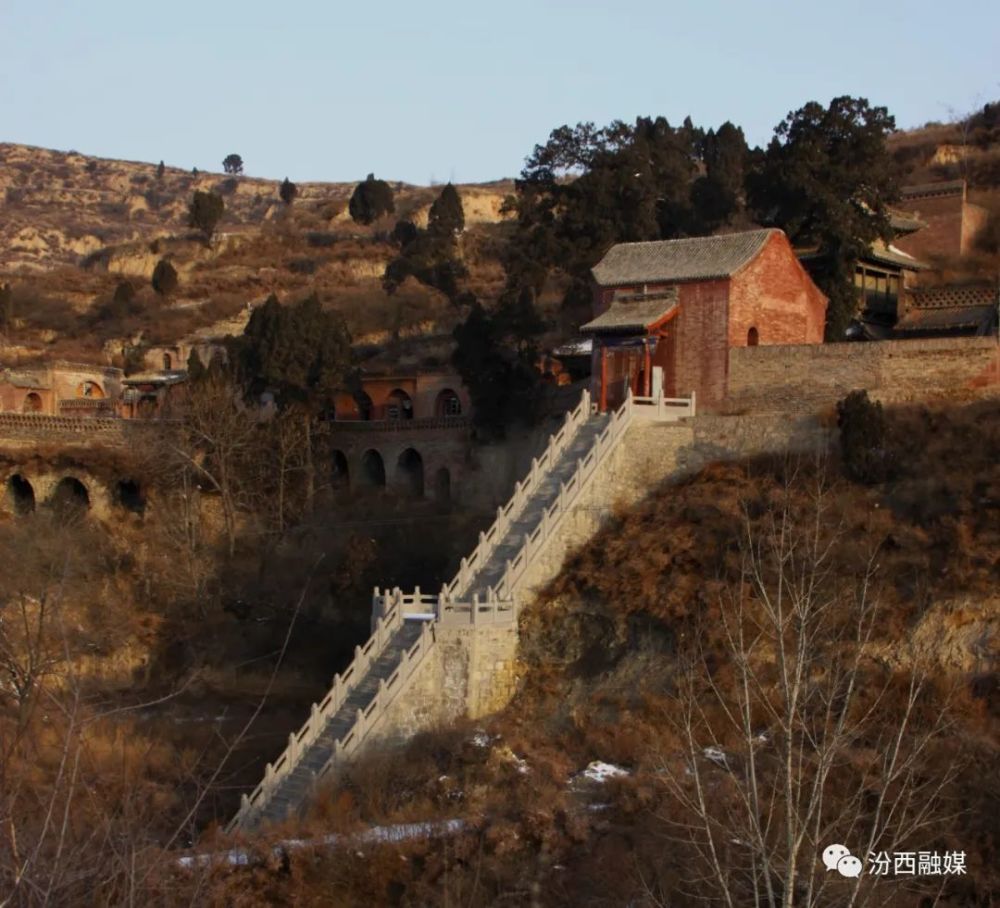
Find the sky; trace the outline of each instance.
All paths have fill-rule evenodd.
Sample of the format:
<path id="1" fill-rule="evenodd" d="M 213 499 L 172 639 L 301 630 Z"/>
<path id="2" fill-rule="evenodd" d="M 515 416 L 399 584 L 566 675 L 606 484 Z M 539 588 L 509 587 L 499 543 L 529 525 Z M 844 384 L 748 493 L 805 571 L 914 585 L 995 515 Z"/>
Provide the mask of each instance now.
<path id="1" fill-rule="evenodd" d="M 777 122 L 807 102 L 851 94 L 888 107 L 902 128 L 963 114 L 1000 97 L 1000 6 L 996 0 L 831 3 L 626 0 L 559 2 L 508 0 L 504 3 L 443 0 L 344 3 L 340 0 L 120 2 L 116 0 L 0 0 L 0 140 L 216 172 L 227 153 L 241 154 L 248 175 L 297 181 L 355 181 L 368 174 L 416 183 L 484 181 L 517 175 L 531 149 L 561 124 L 663 115 L 676 124 L 689 114 L 697 126 L 716 127 L 727 119 L 743 127 L 750 144 L 766 144 Z"/>

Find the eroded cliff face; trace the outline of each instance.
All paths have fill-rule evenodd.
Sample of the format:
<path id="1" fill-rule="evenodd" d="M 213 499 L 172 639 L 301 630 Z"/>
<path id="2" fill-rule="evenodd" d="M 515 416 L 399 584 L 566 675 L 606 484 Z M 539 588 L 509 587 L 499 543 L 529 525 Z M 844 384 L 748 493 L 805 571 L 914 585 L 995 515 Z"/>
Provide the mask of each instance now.
<path id="1" fill-rule="evenodd" d="M 80 263 L 81 259 L 106 247 L 150 240 L 158 236 L 186 232 L 188 203 L 195 190 L 219 192 L 225 198 L 226 210 L 220 233 L 244 233 L 281 218 L 286 209 L 279 196 L 280 181 L 189 171 L 167 166 L 160 176 L 157 164 L 94 158 L 74 152 L 64 152 L 8 143 L 0 145 L 0 271 Z M 346 204 L 356 184 L 344 182 L 312 182 L 299 184 L 293 212 L 312 215 L 329 225 L 351 225 Z M 489 186 L 460 186 L 468 225 L 501 221 L 500 207 L 511 186 L 500 183 Z M 424 225 L 436 190 L 395 183 L 397 213 Z"/>

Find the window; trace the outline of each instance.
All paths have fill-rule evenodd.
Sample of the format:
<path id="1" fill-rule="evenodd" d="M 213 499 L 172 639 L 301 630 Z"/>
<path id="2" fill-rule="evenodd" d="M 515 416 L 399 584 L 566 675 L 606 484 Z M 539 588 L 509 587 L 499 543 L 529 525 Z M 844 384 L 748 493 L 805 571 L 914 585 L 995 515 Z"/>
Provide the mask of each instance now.
<path id="1" fill-rule="evenodd" d="M 759 334 L 756 327 L 750 327 L 747 336 L 747 346 L 757 346 L 759 343 Z"/>

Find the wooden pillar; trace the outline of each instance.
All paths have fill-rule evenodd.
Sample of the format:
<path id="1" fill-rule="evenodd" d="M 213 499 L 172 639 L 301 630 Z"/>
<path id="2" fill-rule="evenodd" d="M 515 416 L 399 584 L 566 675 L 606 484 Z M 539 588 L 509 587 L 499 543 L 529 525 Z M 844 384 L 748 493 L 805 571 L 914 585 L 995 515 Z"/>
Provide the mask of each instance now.
<path id="1" fill-rule="evenodd" d="M 604 413 L 607 408 L 607 349 L 601 341 L 600 366 L 600 381 L 599 404 L 599 412 Z"/>
<path id="2" fill-rule="evenodd" d="M 643 371 L 644 377 L 644 387 L 642 391 L 643 396 L 651 397 L 651 360 L 650 341 L 647 337 L 644 342 L 644 367 Z"/>

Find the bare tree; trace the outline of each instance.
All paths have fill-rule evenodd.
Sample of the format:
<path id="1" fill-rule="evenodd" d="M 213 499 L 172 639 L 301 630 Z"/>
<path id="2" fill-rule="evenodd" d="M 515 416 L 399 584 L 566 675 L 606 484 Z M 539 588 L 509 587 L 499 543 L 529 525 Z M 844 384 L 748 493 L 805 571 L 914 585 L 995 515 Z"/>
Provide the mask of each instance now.
<path id="1" fill-rule="evenodd" d="M 857 573 L 846 577 L 837 568 L 850 541 L 831 512 L 831 493 L 821 473 L 811 480 L 792 479 L 761 517 L 744 516 L 737 577 L 721 605 L 719 625 L 705 629 L 678 687 L 673 709 L 682 750 L 663 760 L 673 806 L 665 821 L 693 858 L 688 868 L 691 891 L 728 905 L 806 906 L 863 904 L 874 898 L 878 878 L 866 873 L 852 878 L 828 871 L 820 858 L 825 847 L 842 843 L 863 863 L 871 853 L 910 844 L 940 816 L 941 794 L 953 776 L 950 766 L 930 766 L 933 742 L 944 730 L 945 720 L 917 720 L 925 683 L 916 669 L 900 677 L 878 661 L 873 645 L 879 633 L 879 597 L 876 590 L 877 557 L 860 557 Z"/>
<path id="2" fill-rule="evenodd" d="M 249 510 L 254 491 L 250 478 L 254 461 L 259 458 L 259 432 L 257 418 L 243 406 L 239 388 L 223 370 L 210 370 L 205 376 L 191 386 L 182 415 L 182 419 L 166 441 L 167 449 L 177 469 L 190 474 L 196 486 L 214 493 L 219 501 L 229 552 L 235 552 L 239 515 Z"/>

